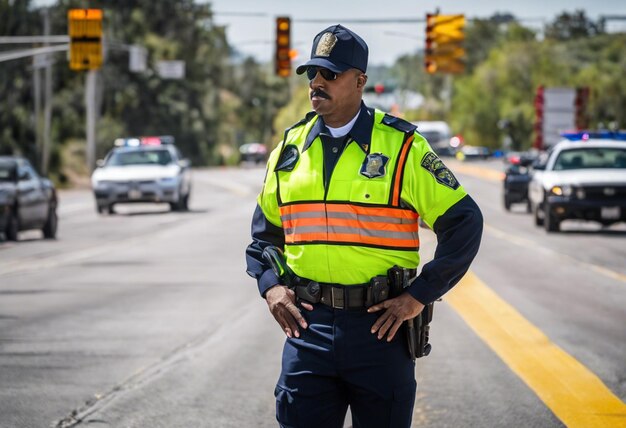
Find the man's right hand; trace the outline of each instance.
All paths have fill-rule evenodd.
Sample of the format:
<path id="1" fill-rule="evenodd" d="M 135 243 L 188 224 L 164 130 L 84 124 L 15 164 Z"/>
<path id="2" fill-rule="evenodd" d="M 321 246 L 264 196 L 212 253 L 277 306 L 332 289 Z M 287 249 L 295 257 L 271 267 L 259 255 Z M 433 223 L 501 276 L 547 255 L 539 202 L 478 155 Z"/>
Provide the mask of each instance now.
<path id="1" fill-rule="evenodd" d="M 267 290 L 265 294 L 265 298 L 270 311 L 285 333 L 289 338 L 296 337 L 300 337 L 298 323 L 303 329 L 307 329 L 307 324 L 295 303 L 295 292 L 291 290 L 287 287 L 282 285 L 276 285 Z M 302 301 L 301 306 L 309 311 L 313 310 L 313 305 Z"/>

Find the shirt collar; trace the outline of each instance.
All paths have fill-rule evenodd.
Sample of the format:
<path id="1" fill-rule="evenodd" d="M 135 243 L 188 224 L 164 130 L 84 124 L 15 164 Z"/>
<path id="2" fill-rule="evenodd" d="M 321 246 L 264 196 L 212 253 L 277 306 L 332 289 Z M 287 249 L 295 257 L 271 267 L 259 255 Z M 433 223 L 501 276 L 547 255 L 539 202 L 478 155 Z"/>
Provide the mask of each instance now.
<path id="1" fill-rule="evenodd" d="M 347 133 L 350 137 L 349 142 L 355 141 L 361 149 L 368 154 L 371 141 L 371 134 L 374 123 L 374 113 L 373 109 L 367 108 L 362 101 L 359 115 L 351 130 Z M 303 148 L 303 152 L 307 150 L 312 144 L 315 139 L 321 134 L 329 134 L 322 117 L 319 117 L 318 119 L 311 128 L 308 134 Z"/>

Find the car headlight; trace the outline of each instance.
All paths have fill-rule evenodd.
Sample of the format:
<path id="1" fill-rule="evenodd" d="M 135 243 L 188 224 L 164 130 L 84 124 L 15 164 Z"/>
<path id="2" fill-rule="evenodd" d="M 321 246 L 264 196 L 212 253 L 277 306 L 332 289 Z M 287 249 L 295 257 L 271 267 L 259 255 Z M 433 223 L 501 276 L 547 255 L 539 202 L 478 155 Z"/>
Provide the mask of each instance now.
<path id="1" fill-rule="evenodd" d="M 572 187 L 568 185 L 565 185 L 561 186 L 553 186 L 550 191 L 551 194 L 558 196 L 563 196 L 568 197 L 572 195 Z"/>

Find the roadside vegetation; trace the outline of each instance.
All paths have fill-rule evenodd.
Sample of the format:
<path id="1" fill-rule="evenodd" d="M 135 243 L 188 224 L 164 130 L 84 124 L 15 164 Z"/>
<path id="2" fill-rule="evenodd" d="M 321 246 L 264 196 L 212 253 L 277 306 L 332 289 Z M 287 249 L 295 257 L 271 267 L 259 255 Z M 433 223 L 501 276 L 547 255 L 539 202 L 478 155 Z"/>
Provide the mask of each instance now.
<path id="1" fill-rule="evenodd" d="M 99 73 L 98 98 L 97 157 L 103 157 L 118 136 L 173 135 L 184 154 L 197 166 L 236 163 L 238 158 L 238 147 L 245 143 L 260 142 L 271 146 L 280 140 L 284 129 L 297 121 L 310 109 L 305 79 L 294 74 L 291 79 L 277 78 L 273 72 L 273 64 L 261 64 L 252 58 L 242 56 L 229 45 L 224 27 L 215 24 L 210 4 L 198 4 L 192 0 L 130 1 L 101 0 L 88 3 L 90 8 L 104 8 L 104 29 L 109 47 L 105 64 Z M 466 69 L 464 74 L 455 76 L 428 75 L 423 70 L 423 57 L 416 45 L 416 54 L 401 57 L 390 67 L 376 67 L 375 73 L 399 88 L 422 93 L 426 99 L 419 109 L 401 112 L 407 120 L 446 120 L 468 143 L 496 148 L 501 146 L 505 132 L 497 124 L 504 120 L 509 122 L 507 131 L 517 149 L 529 148 L 533 135 L 535 90 L 539 86 L 590 87 L 590 100 L 585 113 L 592 127 L 626 127 L 626 33 L 605 33 L 604 23 L 590 21 L 583 12 L 561 13 L 540 32 L 527 28 L 510 15 L 500 14 L 490 18 L 469 21 L 466 28 Z M 62 54 L 55 54 L 53 72 L 51 176 L 59 183 L 76 181 L 87 173 L 84 164 L 85 115 L 84 108 L 85 73 L 70 71 Z M 0 63 L 0 154 L 22 154 L 38 165 L 41 148 L 34 132 L 43 119 L 35 117 L 32 59 L 22 59 Z M 34 7 L 31 0 L 0 0 L 0 35 L 42 35 L 42 9 Z M 67 9 L 84 7 L 84 1 L 60 0 L 50 8 L 51 34 L 67 34 Z M 185 60 L 186 78 L 179 80 L 163 79 L 156 74 L 156 63 L 162 60 Z M 129 72 L 129 45 L 140 45 L 147 49 L 148 66 L 146 72 Z M 1 50 L 16 50 L 16 46 L 0 45 Z"/>

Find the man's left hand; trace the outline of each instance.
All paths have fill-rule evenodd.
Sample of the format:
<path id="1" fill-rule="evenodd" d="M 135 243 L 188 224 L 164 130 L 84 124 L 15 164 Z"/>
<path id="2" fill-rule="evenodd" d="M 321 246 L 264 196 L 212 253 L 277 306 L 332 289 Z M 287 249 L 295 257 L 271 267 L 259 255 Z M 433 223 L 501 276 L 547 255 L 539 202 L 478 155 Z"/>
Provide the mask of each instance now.
<path id="1" fill-rule="evenodd" d="M 371 313 L 386 309 L 373 325 L 371 331 L 372 335 L 378 332 L 378 339 L 383 339 L 387 334 L 387 342 L 391 341 L 404 321 L 411 319 L 419 315 L 425 306 L 406 292 L 395 298 L 389 299 L 368 308 L 368 312 Z"/>

